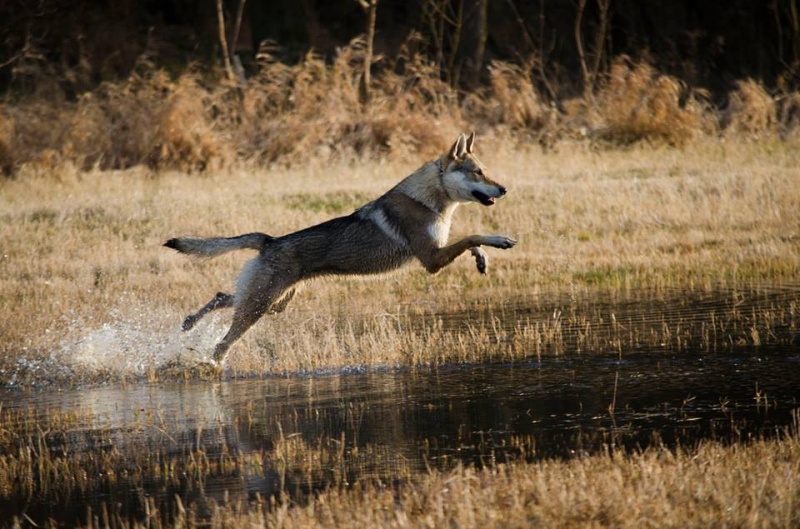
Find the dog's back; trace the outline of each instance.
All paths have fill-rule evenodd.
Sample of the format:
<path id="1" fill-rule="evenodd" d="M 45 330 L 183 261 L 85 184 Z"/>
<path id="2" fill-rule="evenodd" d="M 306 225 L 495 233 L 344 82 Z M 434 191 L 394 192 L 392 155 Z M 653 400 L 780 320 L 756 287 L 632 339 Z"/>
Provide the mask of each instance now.
<path id="1" fill-rule="evenodd" d="M 263 258 L 276 266 L 293 274 L 298 281 L 325 275 L 364 275 L 382 273 L 396 269 L 410 260 L 412 256 L 409 245 L 402 240 L 390 237 L 367 215 L 360 210 L 348 216 L 336 218 L 308 228 L 275 239 L 270 245 L 269 251 L 264 254 Z"/>

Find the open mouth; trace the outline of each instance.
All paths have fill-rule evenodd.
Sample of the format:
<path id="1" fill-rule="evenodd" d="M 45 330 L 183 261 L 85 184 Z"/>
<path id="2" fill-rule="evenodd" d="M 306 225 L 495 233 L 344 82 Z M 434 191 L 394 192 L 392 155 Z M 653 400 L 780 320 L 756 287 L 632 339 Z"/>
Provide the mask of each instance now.
<path id="1" fill-rule="evenodd" d="M 495 198 L 488 195 L 479 191 L 472 191 L 472 196 L 476 198 L 479 202 L 485 206 L 490 206 L 495 204 L 496 200 Z"/>

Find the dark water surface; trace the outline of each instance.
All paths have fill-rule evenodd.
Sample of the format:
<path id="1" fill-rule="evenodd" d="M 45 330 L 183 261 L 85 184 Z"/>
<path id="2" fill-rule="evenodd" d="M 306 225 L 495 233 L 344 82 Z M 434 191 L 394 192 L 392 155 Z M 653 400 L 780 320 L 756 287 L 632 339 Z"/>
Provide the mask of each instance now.
<path id="1" fill-rule="evenodd" d="M 40 426 L 0 431 L 6 452 L 30 450 L 34 466 L 46 451 L 52 460 L 80 459 L 87 476 L 61 488 L 43 483 L 29 491 L 0 488 L 0 526 L 25 517 L 40 524 L 51 518 L 65 525 L 86 521 L 87 512 L 113 512 L 122 519 L 142 520 L 154 505 L 166 520 L 175 513 L 175 498 L 204 512 L 215 502 L 285 496 L 301 501 L 309 493 L 330 485 L 347 486 L 363 481 L 393 485 L 431 468 L 447 469 L 460 462 L 481 465 L 510 461 L 573 457 L 619 447 L 630 451 L 656 445 L 689 447 L 707 438 L 727 443 L 777 435 L 797 421 L 796 409 L 800 408 L 800 351 L 794 329 L 770 345 L 736 344 L 715 352 L 699 351 L 682 346 L 617 353 L 548 355 L 510 363 L 444 366 L 434 369 L 396 370 L 258 379 L 28 391 L 0 392 L 1 414 L 27 413 L 27 422 L 48 424 L 49 434 Z M 72 414 L 72 423 L 56 428 L 58 413 Z M 113 477 L 103 466 L 102 457 L 114 468 Z M 688 319 L 689 309 L 680 308 L 681 316 Z M 796 294 L 786 300 L 793 310 Z"/>

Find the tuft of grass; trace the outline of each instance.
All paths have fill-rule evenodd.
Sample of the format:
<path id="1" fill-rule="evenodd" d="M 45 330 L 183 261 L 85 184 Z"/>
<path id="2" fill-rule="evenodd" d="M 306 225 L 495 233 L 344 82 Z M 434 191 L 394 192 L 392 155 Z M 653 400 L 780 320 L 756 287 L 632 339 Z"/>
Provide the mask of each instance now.
<path id="1" fill-rule="evenodd" d="M 515 131 L 520 130 L 540 131 L 550 125 L 553 118 L 552 108 L 542 100 L 533 85 L 531 72 L 521 66 L 501 61 L 493 61 L 488 68 L 490 81 L 488 88 L 466 99 L 465 106 L 471 115 L 481 116 L 486 124 L 493 127 L 500 125 L 508 127 Z"/>
<path id="2" fill-rule="evenodd" d="M 608 454 L 565 461 L 504 465 L 482 470 L 466 467 L 444 472 L 434 471 L 411 485 L 389 490 L 379 486 L 360 487 L 354 490 L 333 489 L 322 493 L 306 508 L 279 508 L 267 515 L 265 522 L 283 527 L 517 527 L 544 526 L 577 527 L 594 526 L 639 527 L 646 520 L 657 520 L 661 527 L 703 527 L 720 524 L 742 527 L 787 527 L 800 523 L 800 489 L 797 480 L 797 439 L 790 439 L 779 443 L 758 442 L 742 447 L 727 448 L 709 442 L 694 450 L 679 450 L 675 453 L 657 449 L 630 456 L 614 451 Z M 253 519 L 227 510 L 233 520 Z"/>
<path id="3" fill-rule="evenodd" d="M 596 97 L 596 104 L 587 110 L 596 116 L 597 122 L 594 126 L 594 137 L 601 140 L 624 145 L 643 140 L 681 146 L 708 131 L 711 118 L 698 93 L 689 90 L 677 79 L 659 72 L 645 61 L 635 63 L 623 55 L 613 62 L 606 80 L 601 86 Z"/>
<path id="4" fill-rule="evenodd" d="M 752 79 L 736 81 L 736 87 L 728 96 L 728 106 L 722 114 L 722 126 L 727 136 L 737 136 L 753 140 L 771 136 L 776 132 L 778 124 L 776 102 L 761 83 Z"/>

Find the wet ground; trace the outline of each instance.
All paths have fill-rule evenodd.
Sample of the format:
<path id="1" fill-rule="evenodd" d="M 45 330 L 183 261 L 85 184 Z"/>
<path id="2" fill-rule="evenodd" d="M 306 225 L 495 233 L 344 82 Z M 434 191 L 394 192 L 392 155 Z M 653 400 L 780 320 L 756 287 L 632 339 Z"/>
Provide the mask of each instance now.
<path id="1" fill-rule="evenodd" d="M 548 317 L 560 319 L 563 352 L 506 363 L 442 366 L 430 369 L 399 369 L 239 380 L 4 392 L 0 396 L 5 417 L 16 415 L 17 432 L 5 421 L 0 445 L 11 458 L 28 449 L 32 467 L 47 454 L 50 460 L 74 459 L 87 475 L 66 486 L 47 485 L 42 472 L 34 473 L 42 483 L 0 490 L 0 526 L 15 518 L 41 523 L 51 518 L 68 525 L 105 509 L 125 519 L 142 519 L 155 504 L 167 519 L 175 510 L 174 498 L 209 509 L 212 500 L 290 497 L 299 502 L 309 493 L 332 484 L 348 486 L 365 480 L 392 486 L 430 468 L 447 469 L 459 463 L 489 465 L 507 461 L 573 457 L 620 447 L 630 451 L 657 445 L 689 447 L 708 438 L 728 443 L 775 436 L 796 424 L 800 398 L 800 348 L 793 323 L 799 292 L 793 288 L 763 290 L 758 303 L 753 295 L 708 295 L 679 306 L 667 299 L 597 301 L 594 305 L 567 299 L 555 316 L 549 306 L 513 304 L 491 313 L 538 322 Z M 636 329 L 641 338 L 633 348 L 606 339 L 603 352 L 586 351 L 592 342 L 577 335 L 585 326 L 575 314 L 593 313 L 593 320 Z M 752 315 L 752 328 L 742 319 L 721 321 L 723 305 Z M 727 335 L 706 330 L 709 321 L 742 328 Z M 442 315 L 446 327 L 459 325 L 458 315 Z M 660 331 L 648 334 L 640 322 L 651 322 Z M 776 320 L 764 324 L 767 312 Z"/>

